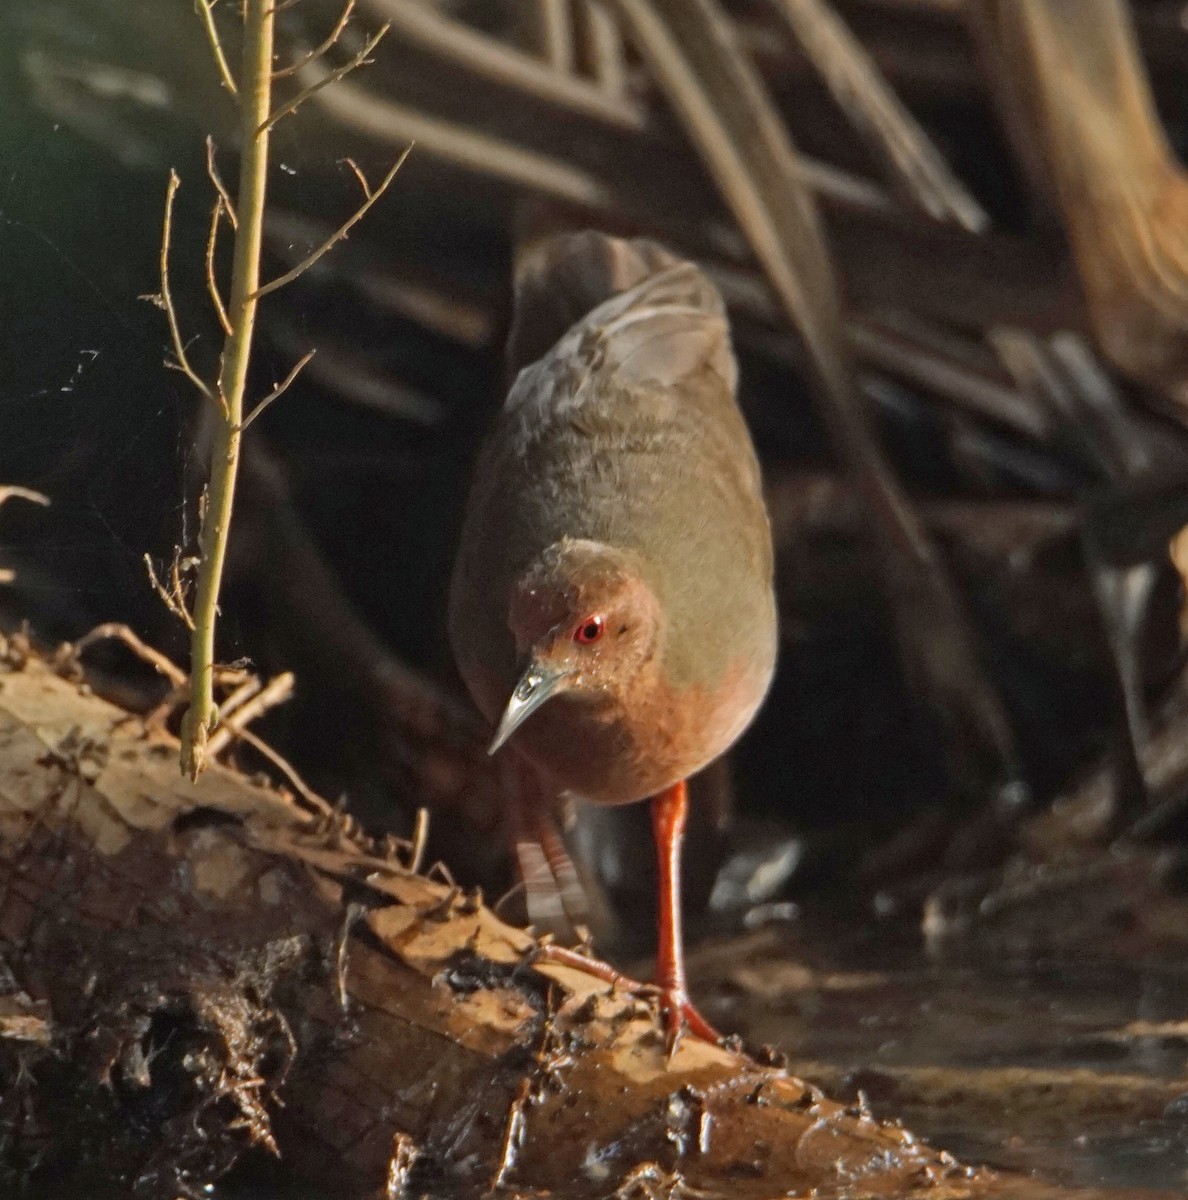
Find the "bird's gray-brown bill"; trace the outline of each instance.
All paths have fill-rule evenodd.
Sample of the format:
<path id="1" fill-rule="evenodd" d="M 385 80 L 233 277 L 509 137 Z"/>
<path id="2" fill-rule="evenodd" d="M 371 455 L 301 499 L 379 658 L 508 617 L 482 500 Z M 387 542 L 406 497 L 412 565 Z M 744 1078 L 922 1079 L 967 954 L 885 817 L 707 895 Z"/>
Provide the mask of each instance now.
<path id="1" fill-rule="evenodd" d="M 488 754 L 494 754 L 526 719 L 557 692 L 568 676 L 569 672 L 532 662 L 520 677 L 504 711 L 494 737 L 488 749 Z"/>

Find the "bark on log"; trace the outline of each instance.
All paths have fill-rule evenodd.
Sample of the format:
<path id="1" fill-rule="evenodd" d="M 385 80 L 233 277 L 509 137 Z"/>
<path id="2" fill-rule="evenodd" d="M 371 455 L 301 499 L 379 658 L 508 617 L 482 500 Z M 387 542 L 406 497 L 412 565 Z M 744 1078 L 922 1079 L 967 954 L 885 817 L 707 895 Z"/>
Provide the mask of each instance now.
<path id="1" fill-rule="evenodd" d="M 0 670 L 0 1170 L 4 1194 L 196 1195 L 253 1144 L 266 1146 L 337 1197 L 516 1196 L 930 1197 L 1071 1195 L 963 1167 L 901 1129 L 830 1101 L 810 1085 L 730 1050 L 686 1038 L 669 1063 L 651 1005 L 578 970 L 530 963 L 534 939 L 501 923 L 477 898 L 409 871 L 335 820 L 219 766 L 193 784 L 177 775 L 175 744 L 9 643 Z"/>

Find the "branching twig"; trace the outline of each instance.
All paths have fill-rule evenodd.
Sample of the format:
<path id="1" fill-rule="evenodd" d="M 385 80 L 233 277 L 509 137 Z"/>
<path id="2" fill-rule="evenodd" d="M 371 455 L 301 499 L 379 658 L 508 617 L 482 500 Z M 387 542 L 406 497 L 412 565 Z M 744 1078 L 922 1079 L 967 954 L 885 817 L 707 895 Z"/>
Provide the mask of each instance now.
<path id="1" fill-rule="evenodd" d="M 270 709 L 287 702 L 292 696 L 296 680 L 291 672 L 282 672 L 261 688 L 259 680 L 251 681 L 235 695 L 221 705 L 221 720 L 219 728 L 211 735 L 207 745 L 208 753 L 213 757 L 217 756 L 231 740 Z"/>
<path id="2" fill-rule="evenodd" d="M 314 356 L 316 350 L 310 350 L 297 362 L 282 382 L 260 401 L 250 414 L 245 418 L 240 426 L 240 434 L 244 431 L 277 399 L 290 387 L 299 374 Z"/>
<path id="3" fill-rule="evenodd" d="M 120 640 L 138 657 L 153 667 L 176 688 L 184 686 L 186 679 L 185 673 L 162 653 L 145 643 L 126 625 L 119 623 L 105 623 L 94 628 L 72 645 L 63 646 L 61 654 L 65 657 L 77 658 L 87 649 L 98 641 L 109 640 Z"/>
<path id="4" fill-rule="evenodd" d="M 254 295 L 256 299 L 275 291 L 288 284 L 307 271 L 339 241 L 345 238 L 356 223 L 362 219 L 371 207 L 387 190 L 412 149 L 414 143 L 410 143 L 400 155 L 378 186 L 374 189 L 370 189 L 365 178 L 355 165 L 351 163 L 365 193 L 365 200 L 346 221 L 316 249 L 294 267 L 281 276 L 260 286 Z"/>
<path id="5" fill-rule="evenodd" d="M 265 124 L 271 101 L 270 83 L 276 17 L 266 9 L 266 0 L 245 0 L 242 80 L 244 87 L 239 99 L 241 132 L 241 173 L 236 208 L 239 218 L 234 247 L 230 298 L 227 313 L 232 329 L 226 340 L 217 388 L 223 404 L 222 420 L 216 424 L 211 447 L 212 464 L 207 504 L 199 538 L 201 559 L 193 611 L 194 625 L 191 649 L 191 703 L 181 725 L 182 771 L 196 778 L 206 760 L 205 743 L 217 720 L 213 696 L 215 633 L 220 586 L 226 556 L 234 498 L 249 363 L 256 312 L 268 165 L 269 131 Z"/>
<path id="6" fill-rule="evenodd" d="M 247 702 L 260 693 L 264 685 L 262 680 L 257 676 L 253 675 L 236 687 L 220 702 L 220 715 L 223 722 L 228 721 L 232 714 L 237 713 Z M 214 740 L 214 736 L 208 744 L 208 751 L 210 745 Z"/>
<path id="7" fill-rule="evenodd" d="M 188 361 L 169 287 L 168 260 L 174 199 L 179 180 L 171 173 L 165 213 L 161 260 L 162 292 L 159 301 L 166 311 L 177 365 L 209 399 L 217 399 L 221 409 L 211 437 L 211 474 L 201 518 L 200 555 L 192 614 L 187 605 L 176 560 L 172 590 L 164 587 L 149 564 L 153 585 L 168 606 L 191 627 L 190 704 L 181 725 L 181 766 L 193 778 L 203 769 L 219 717 L 215 705 L 215 635 L 221 579 L 225 565 L 242 436 L 247 427 L 290 387 L 314 354 L 306 353 L 285 377 L 245 418 L 247 379 L 259 299 L 307 270 L 357 223 L 389 186 L 407 154 L 407 149 L 374 191 L 356 168 L 366 198 L 352 216 L 327 242 L 282 278 L 260 287 L 260 268 L 271 129 L 280 118 L 293 111 L 305 98 L 364 62 L 387 31 L 385 26 L 347 63 L 273 112 L 272 80 L 294 74 L 327 52 L 342 37 L 356 2 L 347 0 L 330 35 L 312 54 L 290 68 L 272 69 L 276 14 L 286 5 L 268 0 L 243 0 L 244 35 L 239 85 L 233 80 L 213 18 L 214 0 L 196 0 L 223 81 L 239 104 L 241 165 L 237 199 L 233 201 L 216 168 L 213 140 L 207 138 L 207 172 L 216 193 L 209 224 L 205 261 L 207 289 L 226 338 L 214 389 L 199 377 Z M 235 233 L 229 297 L 225 303 L 218 285 L 216 255 L 220 222 L 225 212 Z M 278 755 L 256 746 L 292 777 L 299 791 L 308 791 Z M 225 736 L 251 736 L 228 729 Z"/>
<path id="8" fill-rule="evenodd" d="M 330 71 L 327 75 L 305 88 L 275 111 L 266 115 L 259 127 L 259 132 L 264 132 L 272 128 L 282 119 L 296 110 L 300 105 L 327 86 L 341 79 L 366 62 L 369 56 L 389 30 L 389 25 L 385 24 L 369 39 L 362 49 L 346 62 Z"/>
<path id="9" fill-rule="evenodd" d="M 369 198 L 372 194 L 370 184 L 365 175 L 354 159 L 348 156 L 340 161 L 346 165 L 352 172 L 359 183 L 365 198 Z"/>
<path id="10" fill-rule="evenodd" d="M 274 80 L 293 76 L 309 64 L 325 55 L 339 40 L 353 12 L 356 0 L 347 1 L 334 27 L 323 42 L 293 63 L 273 71 L 272 76 Z"/>
<path id="11" fill-rule="evenodd" d="M 217 398 L 210 386 L 198 374 L 191 364 L 182 338 L 176 310 L 172 297 L 169 279 L 169 255 L 172 238 L 172 221 L 175 198 L 180 184 L 180 177 L 171 169 L 165 202 L 159 263 L 161 291 L 158 297 L 147 297 L 163 308 L 167 318 L 174 356 L 173 362 L 167 360 L 166 365 L 183 373 L 205 398 L 214 403 L 222 403 L 222 395 Z"/>
<path id="12" fill-rule="evenodd" d="M 146 553 L 144 559 L 151 585 L 170 611 L 181 620 L 192 631 L 194 627 L 193 619 L 186 601 L 180 573 L 180 552 L 175 550 L 171 571 L 171 586 L 167 588 L 162 582 L 156 571 L 155 566 L 150 555 Z"/>
<path id="13" fill-rule="evenodd" d="M 233 230 L 238 229 L 238 219 L 231 196 L 217 168 L 215 157 L 215 148 L 213 138 L 208 135 L 206 139 L 206 160 L 208 177 L 215 188 L 221 200 Z"/>

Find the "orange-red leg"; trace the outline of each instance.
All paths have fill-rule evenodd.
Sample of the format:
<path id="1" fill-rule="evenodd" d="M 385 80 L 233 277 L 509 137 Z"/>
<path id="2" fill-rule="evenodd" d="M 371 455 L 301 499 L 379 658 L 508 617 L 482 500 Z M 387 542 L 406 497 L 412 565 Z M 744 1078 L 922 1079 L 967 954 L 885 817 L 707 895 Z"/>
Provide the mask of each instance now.
<path id="1" fill-rule="evenodd" d="M 683 1025 L 696 1035 L 711 1041 L 719 1041 L 721 1036 L 693 1005 L 688 996 L 684 962 L 681 909 L 681 854 L 688 808 L 687 783 L 682 781 L 655 796 L 651 801 L 653 831 L 658 863 L 658 944 L 655 982 L 659 990 L 671 1046 L 675 1045 Z"/>
<path id="2" fill-rule="evenodd" d="M 688 996 L 684 966 L 680 902 L 681 883 L 680 862 L 687 810 L 687 786 L 681 782 L 654 797 L 651 802 L 654 838 L 657 850 L 659 874 L 658 940 L 655 990 L 658 994 L 667 1032 L 669 1053 L 673 1053 L 683 1028 L 708 1041 L 720 1042 L 721 1036 L 693 1005 Z M 638 983 L 623 975 L 608 964 L 579 952 L 550 944 L 541 947 L 535 954 L 535 960 L 577 967 L 615 986 L 631 991 L 645 991 Z"/>

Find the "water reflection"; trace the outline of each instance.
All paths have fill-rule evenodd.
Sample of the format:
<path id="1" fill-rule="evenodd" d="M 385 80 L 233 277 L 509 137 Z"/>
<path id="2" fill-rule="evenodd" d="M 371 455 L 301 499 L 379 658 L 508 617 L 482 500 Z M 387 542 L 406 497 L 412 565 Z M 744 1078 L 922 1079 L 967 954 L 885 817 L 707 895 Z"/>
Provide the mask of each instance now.
<path id="1" fill-rule="evenodd" d="M 801 921 L 761 929 L 746 942 L 703 947 L 696 965 L 708 1015 L 754 1042 L 773 1044 L 789 1054 L 791 1067 L 842 1099 L 865 1099 L 876 1116 L 902 1119 L 908 1128 L 965 1160 L 1032 1174 L 1059 1184 L 1188 1193 L 1188 969 L 1059 963 L 929 963 L 909 938 L 859 936 Z"/>

